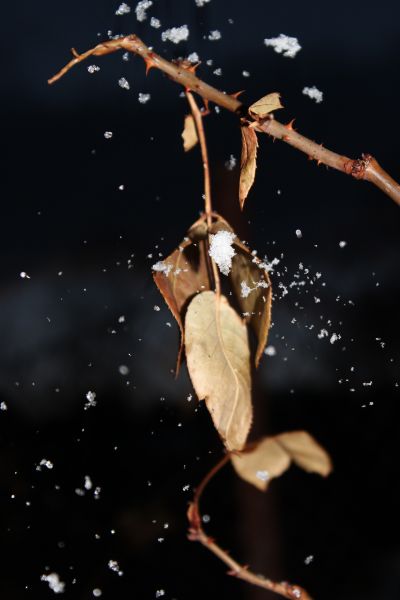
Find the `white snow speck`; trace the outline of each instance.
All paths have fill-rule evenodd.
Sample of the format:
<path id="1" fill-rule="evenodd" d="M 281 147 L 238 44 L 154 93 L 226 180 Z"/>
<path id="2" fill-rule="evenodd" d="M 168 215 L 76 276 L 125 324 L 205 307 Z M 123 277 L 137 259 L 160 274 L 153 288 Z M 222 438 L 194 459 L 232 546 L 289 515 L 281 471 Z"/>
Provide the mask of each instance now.
<path id="1" fill-rule="evenodd" d="M 100 69 L 100 67 L 96 65 L 93 64 L 88 66 L 87 69 L 90 74 L 92 74 L 99 71 Z"/>
<path id="2" fill-rule="evenodd" d="M 333 333 L 331 337 L 330 338 L 330 343 L 333 344 L 338 340 L 342 338 L 341 337 L 340 334 Z"/>
<path id="3" fill-rule="evenodd" d="M 159 598 L 165 595 L 165 590 L 161 589 L 159 590 L 157 590 L 155 596 L 157 598 Z"/>
<path id="4" fill-rule="evenodd" d="M 345 241 L 340 241 L 339 243 L 339 247 L 342 248 L 344 248 L 347 244 L 347 242 Z"/>
<path id="5" fill-rule="evenodd" d="M 179 27 L 173 27 L 164 31 L 161 35 L 162 41 L 170 41 L 176 44 L 182 41 L 186 41 L 189 36 L 189 30 L 187 25 L 183 25 Z"/>
<path id="6" fill-rule="evenodd" d="M 212 30 L 208 35 L 208 40 L 211 41 L 215 41 L 220 40 L 222 36 L 219 30 Z"/>
<path id="7" fill-rule="evenodd" d="M 50 470 L 53 469 L 53 464 L 50 460 L 43 458 L 40 462 L 38 466 L 36 468 L 37 471 L 41 471 L 42 470 L 41 467 L 44 466 L 48 469 Z"/>
<path id="8" fill-rule="evenodd" d="M 232 171 L 235 167 L 237 163 L 237 160 L 235 156 L 231 154 L 229 158 L 225 163 L 225 168 L 230 171 Z"/>
<path id="9" fill-rule="evenodd" d="M 256 477 L 262 481 L 266 481 L 268 480 L 270 476 L 268 472 L 269 471 L 262 470 L 258 470 L 256 473 Z"/>
<path id="10" fill-rule="evenodd" d="M 300 229 L 296 229 L 295 233 L 297 238 L 300 238 L 298 239 L 302 238 L 302 231 Z"/>
<path id="11" fill-rule="evenodd" d="M 187 58 L 188 61 L 194 64 L 195 63 L 199 62 L 200 59 L 199 56 L 196 52 L 192 52 Z"/>
<path id="12" fill-rule="evenodd" d="M 323 98 L 323 92 L 319 90 L 316 86 L 308 87 L 307 86 L 303 88 L 302 93 L 307 96 L 311 99 L 315 100 L 316 104 L 322 102 Z"/>
<path id="13" fill-rule="evenodd" d="M 48 583 L 50 589 L 55 593 L 63 593 L 65 588 L 65 583 L 61 581 L 58 574 L 53 572 L 47 575 L 45 575 L 45 574 L 41 576 L 41 581 L 44 581 Z"/>
<path id="14" fill-rule="evenodd" d="M 202 7 L 206 4 L 210 2 L 212 0 L 195 0 L 195 3 L 197 7 Z"/>
<path id="15" fill-rule="evenodd" d="M 276 348 L 272 345 L 268 345 L 264 351 L 264 353 L 268 356 L 275 356 L 276 354 Z"/>
<path id="16" fill-rule="evenodd" d="M 0 410 L 3 411 L 7 411 L 8 409 L 7 405 L 3 400 L 0 404 Z"/>
<path id="17" fill-rule="evenodd" d="M 91 480 L 90 476 L 86 475 L 84 479 L 84 488 L 87 490 L 91 490 L 93 486 L 92 480 Z"/>
<path id="18" fill-rule="evenodd" d="M 119 86 L 123 89 L 129 90 L 130 89 L 130 85 L 126 78 L 125 77 L 121 77 L 118 81 Z"/>
<path id="19" fill-rule="evenodd" d="M 241 297 L 243 298 L 247 298 L 253 289 L 249 287 L 245 281 L 242 281 L 241 284 Z"/>
<path id="20" fill-rule="evenodd" d="M 96 393 L 91 391 L 88 391 L 86 395 L 87 402 L 84 407 L 85 409 L 86 410 L 91 407 L 95 407 L 97 403 L 96 399 L 95 401 L 96 395 Z"/>
<path id="21" fill-rule="evenodd" d="M 129 367 L 126 365 L 123 364 L 118 367 L 118 369 L 119 373 L 124 376 L 128 375 L 130 370 L 129 371 Z"/>
<path id="22" fill-rule="evenodd" d="M 268 38 L 264 39 L 264 44 L 268 47 L 272 47 L 277 53 L 282 54 L 286 57 L 294 58 L 301 49 L 298 39 L 294 37 L 290 37 L 286 35 L 281 33 L 279 37 L 273 38 Z"/>
<path id="23" fill-rule="evenodd" d="M 120 16 L 122 16 L 126 14 L 129 14 L 131 10 L 130 6 L 125 3 L 122 3 L 118 8 L 115 13 L 115 15 Z"/>
<path id="24" fill-rule="evenodd" d="M 158 305 L 154 305 L 153 310 L 157 312 L 161 311 L 160 310 L 160 307 Z"/>
<path id="25" fill-rule="evenodd" d="M 310 555 L 305 558 L 304 563 L 307 565 L 312 564 L 310 563 L 314 560 L 314 556 L 312 555 Z"/>
<path id="26" fill-rule="evenodd" d="M 327 336 L 329 335 L 327 330 L 325 329 L 321 329 L 319 333 L 317 335 L 319 339 L 321 339 L 325 337 L 329 337 Z"/>
<path id="27" fill-rule="evenodd" d="M 135 9 L 136 17 L 139 22 L 142 22 L 147 19 L 147 16 L 146 12 L 153 4 L 152 0 L 142 0 L 140 1 L 139 1 Z"/>
<path id="28" fill-rule="evenodd" d="M 245 70 L 242 71 L 242 76 L 247 78 L 250 77 L 250 72 L 249 72 Z"/>
<path id="29" fill-rule="evenodd" d="M 150 100 L 151 96 L 149 93 L 139 93 L 138 98 L 139 103 L 144 104 L 145 104 Z"/>
<path id="30" fill-rule="evenodd" d="M 152 266 L 152 270 L 156 271 L 157 272 L 163 272 L 167 277 L 171 271 L 173 267 L 173 265 L 172 264 L 168 264 L 163 261 L 159 261 Z"/>
<path id="31" fill-rule="evenodd" d="M 152 17 L 150 21 L 151 28 L 152 27 L 157 29 L 161 27 L 161 22 L 158 18 Z"/>
<path id="32" fill-rule="evenodd" d="M 94 588 L 96 589 L 93 589 L 92 593 L 94 597 L 100 597 L 102 594 L 102 590 L 98 588 Z"/>
<path id="33" fill-rule="evenodd" d="M 121 571 L 119 565 L 117 561 L 113 560 L 109 560 L 108 562 L 108 566 L 110 569 L 111 570 L 117 573 L 118 573 L 119 577 L 123 575 L 123 571 Z"/>
<path id="34" fill-rule="evenodd" d="M 109 131 L 105 131 L 104 134 L 104 138 L 107 139 L 111 139 L 113 135 L 113 132 Z"/>
<path id="35" fill-rule="evenodd" d="M 30 277 L 25 271 L 21 271 L 23 272 L 20 272 L 20 277 L 24 279 L 25 278 L 30 279 Z"/>
<path id="36" fill-rule="evenodd" d="M 209 254 L 215 262 L 223 274 L 228 275 L 232 265 L 232 257 L 236 254 L 232 246 L 233 241 L 236 237 L 234 233 L 228 231 L 222 230 L 211 236 L 211 241 L 209 250 Z"/>

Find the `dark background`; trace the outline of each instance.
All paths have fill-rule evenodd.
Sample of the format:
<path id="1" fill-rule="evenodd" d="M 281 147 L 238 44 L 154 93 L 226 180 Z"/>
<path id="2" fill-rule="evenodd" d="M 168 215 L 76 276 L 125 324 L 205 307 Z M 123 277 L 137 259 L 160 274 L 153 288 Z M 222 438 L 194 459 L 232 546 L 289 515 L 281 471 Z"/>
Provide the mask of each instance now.
<path id="1" fill-rule="evenodd" d="M 177 245 L 202 209 L 202 174 L 198 148 L 185 156 L 179 139 L 186 107 L 179 88 L 154 69 L 146 79 L 140 59 L 122 60 L 122 54 L 89 60 L 50 89 L 45 81 L 68 60 L 71 45 L 82 51 L 113 34 L 135 32 L 169 59 L 196 51 L 203 62 L 198 76 L 228 92 L 246 89 L 243 99 L 249 103 L 271 91 L 280 91 L 285 107 L 280 116 L 285 122 L 294 117 L 299 131 L 351 157 L 369 151 L 399 180 L 398 142 L 399 132 L 398 105 L 400 61 L 399 8 L 395 1 L 266 3 L 213 0 L 201 9 L 192 1 L 155 0 L 148 14 L 162 20 L 160 31 L 137 21 L 134 12 L 121 18 L 114 14 L 119 2 L 93 1 L 20 2 L 2 7 L 2 190 L 0 302 L 0 399 L 8 408 L 0 413 L 1 599 L 53 598 L 54 594 L 40 576 L 55 571 L 66 584 L 63 598 L 90 599 L 99 587 L 104 599 L 155 598 L 157 590 L 165 590 L 165 599 L 187 600 L 223 596 L 249 600 L 274 597 L 225 575 L 226 568 L 204 549 L 186 540 L 185 511 L 194 487 L 221 455 L 221 446 L 204 406 L 186 399 L 192 391 L 185 368 L 177 382 L 171 376 L 177 345 L 177 327 L 152 282 L 151 265 Z M 265 358 L 254 380 L 255 423 L 251 437 L 300 428 L 308 429 L 331 453 L 336 471 L 325 481 L 293 468 L 264 495 L 237 479 L 228 466 L 206 493 L 203 506 L 210 519 L 206 529 L 237 557 L 256 571 L 302 584 L 319 600 L 400 599 L 400 550 L 398 524 L 398 400 L 399 392 L 398 311 L 399 207 L 375 188 L 319 166 L 283 144 L 261 139 L 256 183 L 242 216 L 237 207 L 238 168 L 229 172 L 224 165 L 231 154 L 240 159 L 240 134 L 235 116 L 216 112 L 206 120 L 216 207 L 261 256 L 282 258 L 273 279 L 276 296 L 270 341 L 277 355 Z M 298 37 L 303 48 L 295 59 L 283 58 L 262 42 L 281 33 Z M 190 29 L 189 40 L 178 45 L 160 42 L 161 30 L 186 23 Z M 279 285 L 305 278 L 299 263 L 322 278 L 283 295 Z M 305 85 L 315 85 L 325 93 L 319 105 L 300 93 Z M 316 335 L 322 328 L 342 336 L 334 345 Z M 96 391 L 97 406 L 84 411 L 87 391 Z M 208 42 L 207 33 L 215 28 L 222 32 L 221 41 Z M 107 568 L 108 560 L 118 560 L 123 577 Z M 53 469 L 36 470 L 42 458 L 52 461 Z M 148 104 L 138 104 L 139 91 L 152 94 Z M 131 83 L 129 92 L 117 86 L 122 75 Z M 94 488 L 84 491 L 84 476 L 90 476 Z M 88 64 L 100 65 L 100 72 L 88 74 Z"/>

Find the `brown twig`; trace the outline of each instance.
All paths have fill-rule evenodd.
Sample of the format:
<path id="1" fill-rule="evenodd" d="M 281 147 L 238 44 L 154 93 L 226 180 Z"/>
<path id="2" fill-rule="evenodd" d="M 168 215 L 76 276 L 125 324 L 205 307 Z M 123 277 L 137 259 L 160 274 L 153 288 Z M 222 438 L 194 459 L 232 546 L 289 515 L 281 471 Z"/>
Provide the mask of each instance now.
<path id="1" fill-rule="evenodd" d="M 187 90 L 186 95 L 195 123 L 200 146 L 203 165 L 204 181 L 204 192 L 205 212 L 207 221 L 207 225 L 210 230 L 212 221 L 212 209 L 211 188 L 210 173 L 207 146 L 203 123 L 203 116 L 191 92 Z M 214 279 L 215 291 L 218 297 L 220 296 L 220 281 L 218 268 L 213 259 L 207 255 L 210 259 Z M 210 242 L 210 234 L 208 234 L 208 242 Z"/>
<path id="2" fill-rule="evenodd" d="M 121 49 L 135 53 L 144 59 L 147 73 L 151 68 L 156 68 L 162 71 L 186 89 L 197 93 L 206 101 L 210 101 L 232 112 L 248 117 L 245 105 L 234 95 L 225 94 L 201 80 L 195 74 L 195 67 L 188 67 L 170 62 L 153 52 L 135 35 L 131 35 L 106 41 L 80 55 L 73 49 L 74 58 L 54 76 L 47 82 L 51 84 L 59 79 L 74 66 L 90 56 L 100 56 L 114 52 Z M 328 166 L 359 179 L 370 181 L 400 205 L 400 186 L 377 162 L 371 155 L 364 154 L 361 159 L 352 159 L 329 150 L 296 132 L 290 124 L 285 125 L 271 117 L 257 123 L 257 130 L 265 132 L 272 137 L 283 141 L 306 154 L 319 163 Z"/>
<path id="3" fill-rule="evenodd" d="M 202 527 L 202 520 L 199 506 L 200 498 L 206 487 L 211 480 L 230 459 L 230 455 L 226 454 L 207 474 L 196 489 L 192 502 L 189 506 L 187 515 L 190 525 L 188 537 L 191 541 L 198 541 L 226 564 L 229 568 L 228 574 L 235 576 L 251 584 L 276 593 L 290 600 L 311 600 L 309 594 L 301 587 L 284 582 L 275 582 L 259 574 L 254 573 L 245 566 L 241 565 L 216 543 L 216 541 L 208 536 Z"/>

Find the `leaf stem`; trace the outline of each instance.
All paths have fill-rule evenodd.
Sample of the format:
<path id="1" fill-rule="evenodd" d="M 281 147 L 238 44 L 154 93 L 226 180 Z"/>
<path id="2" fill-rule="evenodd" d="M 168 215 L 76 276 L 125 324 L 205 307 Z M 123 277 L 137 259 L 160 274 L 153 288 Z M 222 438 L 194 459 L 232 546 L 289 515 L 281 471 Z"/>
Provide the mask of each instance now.
<path id="1" fill-rule="evenodd" d="M 211 480 L 230 460 L 230 455 L 228 452 L 205 476 L 195 491 L 192 503 L 189 505 L 188 514 L 188 518 L 190 525 L 188 536 L 189 540 L 199 542 L 229 567 L 228 574 L 235 576 L 251 584 L 276 593 L 290 600 L 311 600 L 309 594 L 301 587 L 284 582 L 275 582 L 259 574 L 254 573 L 231 557 L 228 552 L 221 548 L 214 539 L 209 537 L 204 530 L 202 526 L 202 521 L 199 504 L 202 495 L 206 487 Z"/>
<path id="2" fill-rule="evenodd" d="M 131 52 L 142 57 L 146 64 L 146 71 L 156 68 L 167 74 L 171 79 L 180 84 L 188 91 L 197 92 L 205 101 L 210 101 L 240 116 L 244 115 L 248 118 L 247 107 L 233 95 L 225 94 L 201 80 L 195 74 L 195 66 L 188 67 L 170 62 L 150 50 L 136 35 L 132 34 L 127 36 L 103 42 L 83 54 L 79 54 L 73 49 L 73 59 L 47 82 L 51 84 L 58 80 L 74 66 L 84 60 L 89 56 L 100 56 L 114 52 L 120 49 Z M 400 205 L 400 186 L 377 162 L 370 154 L 363 154 L 361 159 L 352 159 L 329 150 L 296 132 L 290 124 L 284 125 L 269 115 L 268 119 L 256 122 L 256 129 L 266 133 L 275 139 L 279 139 L 306 154 L 311 159 L 359 179 L 370 181 Z"/>

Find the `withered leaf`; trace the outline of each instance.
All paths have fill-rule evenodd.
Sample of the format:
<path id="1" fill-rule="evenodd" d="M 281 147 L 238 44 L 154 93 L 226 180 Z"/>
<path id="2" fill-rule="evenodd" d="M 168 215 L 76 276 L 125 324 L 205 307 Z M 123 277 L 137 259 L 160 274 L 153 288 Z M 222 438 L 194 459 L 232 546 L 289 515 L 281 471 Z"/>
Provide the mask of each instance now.
<path id="1" fill-rule="evenodd" d="M 180 330 L 181 337 L 176 366 L 176 376 L 179 371 L 184 341 L 184 330 L 183 326 L 184 316 L 189 300 L 197 293 L 211 288 L 210 276 L 207 264 L 208 258 L 205 239 L 194 244 L 190 239 L 186 239 L 175 251 L 162 261 L 164 269 L 153 273 L 154 280 L 159 290 L 177 322 Z"/>
<path id="2" fill-rule="evenodd" d="M 205 401 L 217 430 L 228 450 L 241 450 L 245 445 L 252 419 L 250 361 L 247 328 L 224 296 L 218 296 L 211 290 L 195 296 L 190 303 L 185 317 L 185 346 L 188 370 L 194 388 L 199 399 Z"/>
<path id="3" fill-rule="evenodd" d="M 183 131 L 181 135 L 183 139 L 184 152 L 187 152 L 193 148 L 198 142 L 198 137 L 194 119 L 192 115 L 185 115 L 184 123 L 184 127 Z"/>
<path id="4" fill-rule="evenodd" d="M 246 322 L 250 324 L 258 339 L 254 365 L 258 367 L 266 345 L 271 322 L 272 288 L 268 273 L 261 260 L 252 255 L 250 250 L 236 237 L 232 245 L 236 253 L 232 260 L 232 266 L 230 277 L 232 288 Z M 211 227 L 211 232 L 214 233 L 222 229 L 233 231 L 231 227 L 221 216 Z"/>
<path id="5" fill-rule="evenodd" d="M 292 461 L 308 472 L 313 472 L 323 476 L 328 476 L 332 469 L 332 464 L 329 455 L 316 441 L 312 436 L 305 431 L 294 431 L 285 433 L 272 437 L 267 437 L 262 439 L 247 450 L 231 456 L 232 463 L 239 476 L 262 491 L 266 490 L 270 481 L 274 478 L 278 477 L 289 468 Z"/>
<path id="6" fill-rule="evenodd" d="M 258 149 L 257 133 L 251 128 L 242 124 L 241 129 L 242 139 L 241 164 L 239 186 L 239 200 L 241 209 L 243 210 L 244 204 L 250 190 L 254 182 L 256 169 L 257 147 Z"/>
<path id="7" fill-rule="evenodd" d="M 249 114 L 253 117 L 261 119 L 266 117 L 269 113 L 279 109 L 283 107 L 280 101 L 280 94 L 275 92 L 267 95 L 263 97 L 249 107 Z"/>

